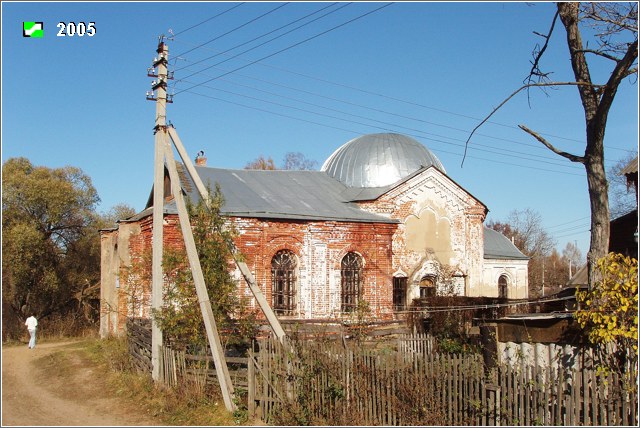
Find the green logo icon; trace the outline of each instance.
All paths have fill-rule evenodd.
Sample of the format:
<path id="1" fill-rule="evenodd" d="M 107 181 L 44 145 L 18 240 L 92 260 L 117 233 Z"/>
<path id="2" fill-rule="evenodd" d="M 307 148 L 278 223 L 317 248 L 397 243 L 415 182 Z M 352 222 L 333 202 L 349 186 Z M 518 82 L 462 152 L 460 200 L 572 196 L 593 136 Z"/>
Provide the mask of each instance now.
<path id="1" fill-rule="evenodd" d="M 43 29 L 43 22 L 23 22 L 23 37 L 42 38 L 44 34 Z"/>

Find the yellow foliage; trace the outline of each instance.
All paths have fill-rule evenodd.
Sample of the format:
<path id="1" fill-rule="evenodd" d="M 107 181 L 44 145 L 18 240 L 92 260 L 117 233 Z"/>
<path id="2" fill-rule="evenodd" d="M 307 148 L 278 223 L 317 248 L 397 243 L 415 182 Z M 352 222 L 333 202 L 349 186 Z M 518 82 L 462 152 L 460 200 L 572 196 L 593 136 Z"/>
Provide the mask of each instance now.
<path id="1" fill-rule="evenodd" d="M 581 309 L 576 312 L 576 318 L 580 326 L 588 331 L 588 336 L 591 341 L 596 344 L 617 343 L 637 350 L 638 332 L 638 260 L 611 252 L 597 263 L 602 276 L 602 281 L 596 284 L 591 291 L 576 292 L 576 299 L 580 304 Z"/>

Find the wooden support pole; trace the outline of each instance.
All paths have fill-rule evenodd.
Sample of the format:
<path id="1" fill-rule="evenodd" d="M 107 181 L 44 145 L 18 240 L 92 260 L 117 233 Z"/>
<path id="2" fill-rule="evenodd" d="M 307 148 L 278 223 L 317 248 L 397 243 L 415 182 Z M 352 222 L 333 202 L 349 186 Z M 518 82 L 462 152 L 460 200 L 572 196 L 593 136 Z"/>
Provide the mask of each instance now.
<path id="1" fill-rule="evenodd" d="M 227 410 L 231 412 L 237 409 L 234 399 L 234 388 L 229 373 L 210 302 L 195 243 L 188 214 L 182 193 L 179 176 L 175 164 L 172 147 L 167 140 L 164 147 L 164 154 L 167 160 L 167 166 L 171 182 L 172 191 L 178 211 L 179 219 L 185 245 L 198 299 L 203 316 L 206 331 L 214 362 L 218 380 Z"/>
<path id="2" fill-rule="evenodd" d="M 257 284 L 254 277 L 245 262 L 239 259 L 235 246 L 230 243 L 233 256 L 236 263 L 245 280 L 268 321 L 271 328 L 275 335 L 281 343 L 284 343 L 286 334 L 279 321 Z M 177 133 L 173 127 L 168 127 L 168 133 L 176 148 L 201 197 L 208 205 L 210 200 L 210 196 L 206 187 L 200 178 L 179 137 Z"/>

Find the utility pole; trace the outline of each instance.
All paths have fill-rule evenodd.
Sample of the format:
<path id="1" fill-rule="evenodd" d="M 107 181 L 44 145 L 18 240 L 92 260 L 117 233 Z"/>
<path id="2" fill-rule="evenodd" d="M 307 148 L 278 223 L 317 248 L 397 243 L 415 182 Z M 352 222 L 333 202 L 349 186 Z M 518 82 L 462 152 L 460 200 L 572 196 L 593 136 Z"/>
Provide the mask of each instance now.
<path id="1" fill-rule="evenodd" d="M 164 36 L 161 36 L 157 50 L 158 54 L 148 72 L 149 77 L 158 77 L 152 83 L 152 91 L 147 92 L 147 99 L 156 101 L 154 179 L 153 210 L 152 264 L 152 309 L 162 308 L 163 279 L 162 270 L 163 238 L 164 182 L 165 159 L 170 179 L 172 192 L 177 208 L 182 234 L 210 348 L 212 353 L 218 382 L 221 390 L 226 409 L 231 412 L 238 409 L 234 401 L 234 389 L 229 373 L 210 302 L 191 227 L 174 158 L 171 141 L 167 134 L 166 117 L 166 103 L 173 101 L 166 95 L 167 81 L 173 76 L 167 71 L 168 57 L 168 46 L 163 42 Z M 162 344 L 162 332 L 152 316 L 152 375 L 154 380 L 160 380 L 160 352 Z"/>
<path id="2" fill-rule="evenodd" d="M 154 131 L 155 135 L 153 210 L 152 239 L 152 298 L 151 306 L 153 310 L 161 309 L 163 302 L 163 275 L 162 266 L 163 244 L 164 187 L 164 146 L 166 138 L 166 106 L 167 98 L 166 93 L 168 76 L 167 70 L 168 49 L 161 36 L 157 51 L 158 55 L 154 58 L 153 65 L 148 71 L 148 76 L 157 78 L 152 83 L 152 91 L 147 92 L 147 100 L 156 100 L 156 111 Z M 159 357 L 163 341 L 162 332 L 152 315 L 152 379 L 158 382 L 160 374 L 159 370 L 160 364 Z"/>

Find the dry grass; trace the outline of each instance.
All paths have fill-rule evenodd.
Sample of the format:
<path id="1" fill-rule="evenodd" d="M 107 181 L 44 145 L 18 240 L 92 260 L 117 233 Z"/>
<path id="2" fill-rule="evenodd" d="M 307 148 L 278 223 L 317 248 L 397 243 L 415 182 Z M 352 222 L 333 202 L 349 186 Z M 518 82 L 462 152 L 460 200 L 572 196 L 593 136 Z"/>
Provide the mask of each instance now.
<path id="1" fill-rule="evenodd" d="M 126 341 L 121 339 L 93 340 L 88 348 L 92 359 L 104 365 L 108 373 L 107 380 L 108 386 L 114 395 L 127 399 L 145 410 L 147 414 L 159 418 L 168 425 L 230 426 L 243 424 L 247 422 L 245 416 L 239 413 L 234 415 L 227 411 L 222 400 L 216 391 L 208 388 L 203 391 L 199 386 L 189 382 L 184 382 L 173 388 L 155 385 L 148 374 L 140 374 L 134 371 L 129 363 Z"/>

